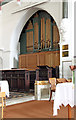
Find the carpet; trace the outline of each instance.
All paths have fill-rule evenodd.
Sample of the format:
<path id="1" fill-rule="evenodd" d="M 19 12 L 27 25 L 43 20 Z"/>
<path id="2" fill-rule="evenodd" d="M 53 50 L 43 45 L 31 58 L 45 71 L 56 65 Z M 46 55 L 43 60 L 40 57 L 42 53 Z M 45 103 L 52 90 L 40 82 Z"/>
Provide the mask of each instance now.
<path id="1" fill-rule="evenodd" d="M 62 106 L 60 110 L 58 110 L 58 115 L 57 116 L 53 116 L 53 102 L 45 101 L 29 101 L 31 102 L 27 102 L 14 105 L 8 106 L 4 109 L 4 118 L 19 118 L 17 119 L 22 118 L 20 119 L 25 118 L 32 118 L 30 119 L 34 118 L 32 119 L 36 118 L 34 119 L 39 118 L 47 118 L 45 119 L 50 118 L 65 118 L 63 119 L 68 118 L 68 107 L 66 107 Z M 72 117 L 73 119 L 74 117 L 74 108 L 71 109 Z"/>

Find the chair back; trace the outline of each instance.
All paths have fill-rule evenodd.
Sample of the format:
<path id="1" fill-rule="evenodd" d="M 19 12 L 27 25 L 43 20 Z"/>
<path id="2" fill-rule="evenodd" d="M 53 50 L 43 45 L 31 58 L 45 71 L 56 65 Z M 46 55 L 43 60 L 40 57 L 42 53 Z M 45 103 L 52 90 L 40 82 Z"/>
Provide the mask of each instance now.
<path id="1" fill-rule="evenodd" d="M 49 78 L 49 82 L 51 85 L 51 90 L 55 90 L 56 88 L 56 78 Z"/>
<path id="2" fill-rule="evenodd" d="M 0 102 L 0 106 L 2 109 L 2 120 L 3 118 L 3 106 L 5 106 L 5 99 L 3 102 L 3 98 L 6 99 L 6 97 L 5 92 L 0 92 L 0 96 L 1 100 Z"/>
<path id="3" fill-rule="evenodd" d="M 64 78 L 57 78 L 57 83 L 64 83 L 68 81 Z"/>

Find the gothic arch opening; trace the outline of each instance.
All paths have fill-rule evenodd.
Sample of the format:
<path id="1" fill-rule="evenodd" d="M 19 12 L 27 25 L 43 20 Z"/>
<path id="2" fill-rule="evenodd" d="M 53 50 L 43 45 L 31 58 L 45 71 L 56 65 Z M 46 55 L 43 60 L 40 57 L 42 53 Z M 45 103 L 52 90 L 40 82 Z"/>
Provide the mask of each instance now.
<path id="1" fill-rule="evenodd" d="M 19 41 L 20 43 L 20 47 L 19 64 L 19 68 L 25 68 L 32 69 L 32 70 L 37 68 L 37 66 L 46 66 L 46 65 L 50 67 L 54 67 L 59 66 L 60 62 L 60 54 L 59 41 L 60 37 L 59 39 L 59 31 L 55 21 L 52 16 L 45 11 L 44 10 L 40 10 L 38 11 L 28 20 L 23 29 L 21 33 Z"/>

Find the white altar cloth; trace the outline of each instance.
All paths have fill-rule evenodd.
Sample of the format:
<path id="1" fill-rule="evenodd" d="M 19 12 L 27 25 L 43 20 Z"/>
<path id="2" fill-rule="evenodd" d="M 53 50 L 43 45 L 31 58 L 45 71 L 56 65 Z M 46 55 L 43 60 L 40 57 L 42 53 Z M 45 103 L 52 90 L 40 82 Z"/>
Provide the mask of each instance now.
<path id="1" fill-rule="evenodd" d="M 6 96 L 9 97 L 9 88 L 8 81 L 4 80 L 2 81 L 0 81 L 1 92 L 5 92 Z"/>
<path id="2" fill-rule="evenodd" d="M 60 109 L 60 107 L 63 103 L 64 106 L 67 106 L 69 104 L 72 108 L 74 105 L 74 92 L 73 83 L 59 83 L 61 84 L 57 84 L 56 89 L 54 103 L 53 110 L 53 114 L 54 116 L 57 115 L 57 109 Z"/>

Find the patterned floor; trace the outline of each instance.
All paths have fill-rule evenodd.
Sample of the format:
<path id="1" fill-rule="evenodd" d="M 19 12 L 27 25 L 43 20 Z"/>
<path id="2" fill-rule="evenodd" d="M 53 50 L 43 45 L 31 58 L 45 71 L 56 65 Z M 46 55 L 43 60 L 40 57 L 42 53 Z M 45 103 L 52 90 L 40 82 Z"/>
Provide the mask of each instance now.
<path id="1" fill-rule="evenodd" d="M 16 98 L 23 97 L 31 95 L 34 95 L 34 92 L 26 92 L 28 93 L 24 92 L 10 92 L 9 95 L 10 96 L 5 99 L 9 99 Z"/>
<path id="2" fill-rule="evenodd" d="M 11 105 L 12 105 L 25 102 L 28 101 L 35 100 L 34 92 L 27 92 L 29 93 L 23 92 L 10 92 L 9 95 L 10 96 L 6 98 L 6 106 Z"/>
<path id="3" fill-rule="evenodd" d="M 27 92 L 11 92 L 9 93 L 9 97 L 6 98 L 6 106 L 11 105 L 12 105 L 25 102 L 35 100 L 35 96 L 34 92 L 30 90 L 30 91 L 26 93 Z M 41 100 L 49 100 L 49 97 L 44 96 L 44 98 L 43 96 Z"/>

